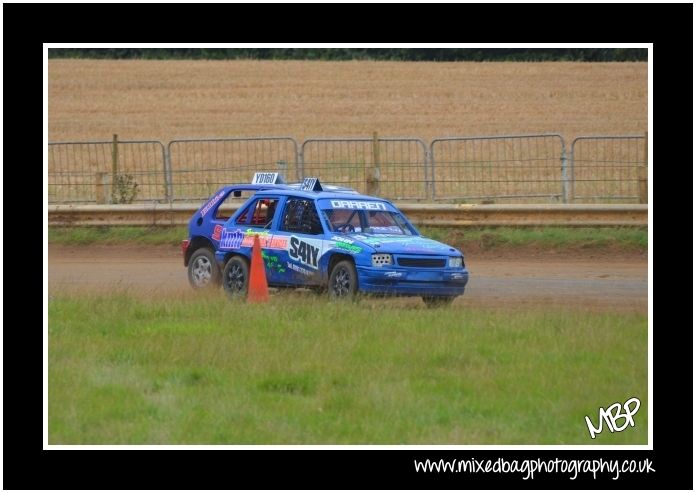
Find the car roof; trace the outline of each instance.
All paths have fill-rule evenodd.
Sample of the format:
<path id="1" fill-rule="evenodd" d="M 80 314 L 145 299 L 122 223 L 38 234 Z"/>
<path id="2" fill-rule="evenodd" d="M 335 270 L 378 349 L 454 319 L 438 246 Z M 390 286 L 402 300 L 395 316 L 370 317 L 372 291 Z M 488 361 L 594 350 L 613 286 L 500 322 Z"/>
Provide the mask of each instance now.
<path id="1" fill-rule="evenodd" d="M 302 191 L 294 189 L 284 189 L 280 190 L 276 189 L 262 189 L 256 193 L 273 192 L 281 192 L 282 195 L 305 198 L 313 200 L 328 199 L 345 199 L 371 201 L 379 201 L 390 202 L 389 200 L 382 198 L 360 194 L 354 191 L 340 191 L 336 190 L 315 192 L 311 191 Z"/>
<path id="2" fill-rule="evenodd" d="M 222 187 L 223 190 L 235 189 L 238 190 L 255 190 L 259 191 L 264 190 L 300 190 L 302 183 L 282 184 L 252 184 L 244 183 L 242 184 L 232 184 Z M 334 192 L 347 194 L 351 196 L 361 195 L 357 191 L 351 188 L 332 185 L 322 185 L 326 188 L 325 192 Z"/>
<path id="3" fill-rule="evenodd" d="M 233 184 L 224 186 L 219 190 L 225 190 L 225 191 L 233 189 L 238 190 L 248 190 L 257 191 L 269 189 L 277 190 L 290 189 L 287 185 L 263 184 L 250 184 L 247 183 L 243 184 Z"/>
<path id="4" fill-rule="evenodd" d="M 360 193 L 356 191 L 356 190 L 352 188 L 333 185 L 322 184 L 324 191 L 331 192 L 335 191 L 336 192 L 342 192 L 351 194 L 355 195 Z M 294 190 L 302 190 L 302 183 L 294 183 L 290 184 L 285 185 Z"/>
<path id="5" fill-rule="evenodd" d="M 391 202 L 386 199 L 372 196 L 364 195 L 351 188 L 343 187 L 332 185 L 322 185 L 325 189 L 319 192 L 299 190 L 301 183 L 295 183 L 291 184 L 235 184 L 224 186 L 224 190 L 236 189 L 237 190 L 247 190 L 256 191 L 256 193 L 271 192 L 277 193 L 280 192 L 284 195 L 306 198 L 314 200 L 323 199 L 337 199 L 342 198 L 354 200 L 359 199 L 359 200 L 380 201 Z"/>

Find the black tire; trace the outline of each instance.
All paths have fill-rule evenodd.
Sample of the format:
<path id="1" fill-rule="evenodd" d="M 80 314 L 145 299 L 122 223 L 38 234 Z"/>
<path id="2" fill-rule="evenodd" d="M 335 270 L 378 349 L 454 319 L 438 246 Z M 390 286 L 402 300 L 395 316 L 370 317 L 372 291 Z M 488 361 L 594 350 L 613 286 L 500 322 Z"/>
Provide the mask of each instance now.
<path id="1" fill-rule="evenodd" d="M 235 256 L 229 259 L 224 268 L 222 274 L 222 284 L 226 294 L 233 299 L 244 297 L 247 293 L 249 281 L 249 267 L 247 262 L 243 257 Z"/>
<path id="2" fill-rule="evenodd" d="M 449 306 L 453 301 L 455 297 L 451 296 L 423 296 L 422 298 L 425 304 L 429 308 L 436 308 Z"/>
<path id="3" fill-rule="evenodd" d="M 214 256 L 214 252 L 208 248 L 204 247 L 196 250 L 191 256 L 188 263 L 188 280 L 190 285 L 195 289 L 209 289 L 219 287 L 221 282 L 221 273 Z"/>
<path id="4" fill-rule="evenodd" d="M 348 260 L 342 260 L 335 264 L 329 276 L 328 289 L 329 298 L 333 300 L 351 300 L 355 298 L 358 288 L 358 281 L 357 272 L 354 264 Z"/>

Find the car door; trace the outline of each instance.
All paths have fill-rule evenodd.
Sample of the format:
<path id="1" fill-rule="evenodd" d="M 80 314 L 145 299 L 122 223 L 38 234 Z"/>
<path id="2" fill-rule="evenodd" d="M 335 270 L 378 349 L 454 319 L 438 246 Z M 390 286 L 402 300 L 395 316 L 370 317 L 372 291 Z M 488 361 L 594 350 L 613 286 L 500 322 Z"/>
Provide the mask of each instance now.
<path id="1" fill-rule="evenodd" d="M 258 235 L 267 278 L 270 284 L 283 283 L 283 276 L 286 270 L 278 255 L 278 250 L 283 250 L 287 248 L 287 239 L 282 237 L 275 240 L 274 229 L 278 213 L 281 197 L 269 194 L 270 195 L 259 195 L 236 220 L 236 226 L 243 232 L 243 239 L 241 243 L 241 248 L 253 248 L 254 236 Z M 253 251 L 249 251 L 250 257 Z"/>
<path id="2" fill-rule="evenodd" d="M 319 262 L 324 249 L 324 231 L 314 201 L 308 198 L 296 197 L 288 197 L 282 206 L 282 211 L 277 220 L 277 230 L 274 237 L 276 241 L 286 243 L 286 250 L 278 250 L 278 256 L 285 271 L 279 278 L 285 284 L 299 286 L 308 286 L 321 284 L 321 275 L 319 269 Z"/>

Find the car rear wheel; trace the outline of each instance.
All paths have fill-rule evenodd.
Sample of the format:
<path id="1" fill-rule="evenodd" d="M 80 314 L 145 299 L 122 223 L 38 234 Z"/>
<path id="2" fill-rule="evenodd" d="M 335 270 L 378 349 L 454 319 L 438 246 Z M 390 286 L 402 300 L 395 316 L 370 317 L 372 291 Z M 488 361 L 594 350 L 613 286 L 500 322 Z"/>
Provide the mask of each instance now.
<path id="1" fill-rule="evenodd" d="M 230 257 L 223 270 L 222 277 L 223 288 L 228 296 L 234 299 L 242 297 L 246 295 L 248 289 L 249 275 L 249 270 L 247 262 L 243 258 L 238 256 Z"/>
<path id="2" fill-rule="evenodd" d="M 195 289 L 202 289 L 219 287 L 221 279 L 221 275 L 220 270 L 216 262 L 214 254 L 210 249 L 204 247 L 196 250 L 190 257 L 188 265 L 188 279 L 191 286 Z"/>
<path id="3" fill-rule="evenodd" d="M 328 289 L 329 299 L 353 299 L 357 293 L 358 283 L 357 273 L 354 264 L 350 261 L 346 260 L 342 260 L 334 266 L 329 277 Z"/>
<path id="4" fill-rule="evenodd" d="M 435 308 L 449 306 L 453 301 L 455 297 L 451 296 L 423 296 L 422 298 L 425 304 L 429 308 Z"/>

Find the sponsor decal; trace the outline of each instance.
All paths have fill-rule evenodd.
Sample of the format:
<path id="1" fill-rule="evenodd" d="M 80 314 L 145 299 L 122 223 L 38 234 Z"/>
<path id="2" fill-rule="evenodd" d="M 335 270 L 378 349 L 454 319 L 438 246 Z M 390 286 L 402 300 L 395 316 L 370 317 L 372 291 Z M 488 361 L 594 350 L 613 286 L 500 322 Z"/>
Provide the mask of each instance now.
<path id="1" fill-rule="evenodd" d="M 262 257 L 267 268 L 271 270 L 271 271 L 275 271 L 279 273 L 285 273 L 286 271 L 283 265 L 279 261 L 278 256 L 274 255 L 270 255 L 262 250 Z"/>
<path id="2" fill-rule="evenodd" d="M 242 243 L 242 246 L 253 247 L 254 235 L 259 235 L 260 245 L 266 248 L 270 238 L 270 233 L 267 231 L 256 231 L 250 228 L 244 232 L 245 237 Z"/>
<path id="3" fill-rule="evenodd" d="M 396 226 L 376 226 L 372 228 L 374 233 L 377 234 L 400 234 L 402 233 L 402 229 L 400 227 Z"/>
<path id="4" fill-rule="evenodd" d="M 452 273 L 451 275 L 451 279 L 462 279 L 464 278 L 464 274 L 462 273 Z"/>
<path id="5" fill-rule="evenodd" d="M 221 235 L 223 228 L 223 226 L 218 224 L 214 226 L 214 229 L 211 238 L 216 241 L 220 241 Z"/>
<path id="6" fill-rule="evenodd" d="M 229 230 L 224 228 L 222 232 L 220 244 L 220 249 L 236 249 L 240 247 L 244 238 L 244 233 L 239 229 L 233 230 Z"/>
<path id="7" fill-rule="evenodd" d="M 286 264 L 288 268 L 292 270 L 302 274 L 306 276 L 311 276 L 315 274 L 311 271 L 307 269 L 301 267 L 289 262 L 286 263 Z"/>
<path id="8" fill-rule="evenodd" d="M 438 253 L 438 250 L 430 247 L 426 245 L 418 246 L 420 245 L 407 245 L 402 247 L 402 251 L 414 254 L 429 254 Z"/>
<path id="9" fill-rule="evenodd" d="M 247 236 L 251 236 L 253 238 L 254 235 L 259 235 L 260 239 L 262 237 L 266 237 L 270 235 L 270 232 L 266 231 L 258 231 L 251 229 L 253 228 L 248 228 L 245 232 L 246 237 Z"/>
<path id="10" fill-rule="evenodd" d="M 331 205 L 333 208 L 346 209 L 353 209 L 376 210 L 382 210 L 386 211 L 387 209 L 386 205 L 381 202 L 353 201 L 344 200 L 331 200 Z"/>
<path id="11" fill-rule="evenodd" d="M 374 246 L 378 244 L 383 245 L 396 245 L 406 251 L 412 252 L 429 253 L 436 251 L 442 247 L 427 239 L 417 236 L 395 235 L 376 235 L 376 236 L 360 238 L 357 236 L 354 237 L 368 244 Z"/>
<path id="12" fill-rule="evenodd" d="M 272 237 L 267 243 L 267 248 L 273 249 L 284 250 L 288 248 L 288 237 Z"/>
<path id="13" fill-rule="evenodd" d="M 391 272 L 386 272 L 383 274 L 387 277 L 394 278 L 399 278 L 403 276 L 403 273 L 401 272 L 389 271 Z"/>
<path id="14" fill-rule="evenodd" d="M 245 234 L 241 246 L 248 247 L 253 247 L 254 237 L 255 234 L 259 234 L 259 243 L 262 248 L 278 250 L 286 250 L 288 245 L 288 237 L 278 236 L 271 237 L 268 232 L 261 233 L 253 232 L 249 233 L 249 229 Z"/>
<path id="15" fill-rule="evenodd" d="M 319 254 L 321 250 L 321 242 L 301 239 L 295 236 L 291 236 L 290 239 L 288 253 L 290 258 L 317 270 L 318 267 Z"/>
<path id="16" fill-rule="evenodd" d="M 336 241 L 335 244 L 335 248 L 337 248 L 351 252 L 356 254 L 362 252 L 362 248 L 342 241 Z"/>
<path id="17" fill-rule="evenodd" d="M 360 238 L 361 240 L 362 241 L 368 244 L 373 244 L 380 243 L 384 241 L 388 242 L 391 241 L 400 241 L 400 239 L 398 240 L 392 240 L 391 238 L 383 236 L 372 236 L 370 237 L 366 237 Z"/>
<path id="18" fill-rule="evenodd" d="M 372 245 L 381 244 L 385 239 L 386 238 L 373 237 L 369 237 L 364 240 L 361 240 L 370 245 Z"/>
<path id="19" fill-rule="evenodd" d="M 363 241 L 367 243 L 381 242 L 384 243 L 392 243 L 394 242 L 406 244 L 422 244 L 424 245 L 430 242 L 428 239 L 416 236 L 399 235 L 387 234 L 376 234 L 370 237 L 366 237 Z"/>
<path id="20" fill-rule="evenodd" d="M 339 236 L 332 236 L 331 240 L 338 242 L 341 242 L 349 244 L 353 244 L 355 242 L 354 241 L 348 238 Z"/>
<path id="21" fill-rule="evenodd" d="M 217 204 L 224 195 L 225 193 L 226 192 L 222 191 L 221 192 L 211 199 L 209 203 L 204 206 L 201 210 L 201 216 L 205 216 L 208 211 L 216 204 Z"/>

